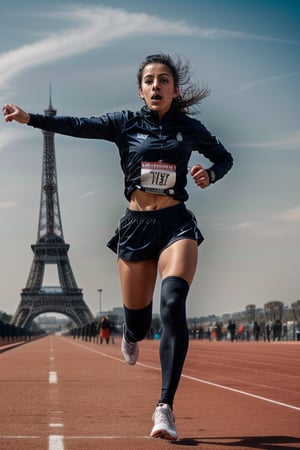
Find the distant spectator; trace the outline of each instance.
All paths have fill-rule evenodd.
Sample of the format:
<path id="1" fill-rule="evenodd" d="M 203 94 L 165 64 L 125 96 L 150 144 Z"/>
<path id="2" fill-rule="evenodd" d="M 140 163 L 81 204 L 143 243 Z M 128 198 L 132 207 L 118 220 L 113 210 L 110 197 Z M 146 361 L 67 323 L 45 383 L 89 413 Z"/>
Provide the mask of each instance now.
<path id="1" fill-rule="evenodd" d="M 212 339 L 212 331 L 211 327 L 208 327 L 207 330 L 207 337 L 209 341 Z"/>
<path id="2" fill-rule="evenodd" d="M 222 331 L 222 339 L 227 340 L 227 328 L 224 324 L 222 327 L 221 333 Z"/>
<path id="3" fill-rule="evenodd" d="M 220 323 L 217 323 L 216 326 L 215 330 L 216 334 L 216 338 L 218 342 L 219 341 L 222 339 L 222 328 Z"/>
<path id="4" fill-rule="evenodd" d="M 260 337 L 260 327 L 256 321 L 254 322 L 253 333 L 255 341 L 259 341 Z"/>
<path id="5" fill-rule="evenodd" d="M 284 323 L 283 326 L 283 336 L 282 336 L 284 340 L 287 340 L 288 338 L 288 330 L 287 323 Z"/>
<path id="6" fill-rule="evenodd" d="M 100 340 L 100 344 L 102 344 L 104 339 L 106 343 L 109 344 L 111 331 L 111 327 L 107 316 L 106 316 L 102 318 L 100 322 L 100 334 L 99 332 Z"/>
<path id="7" fill-rule="evenodd" d="M 251 337 L 251 325 L 248 323 L 245 327 L 246 340 L 249 342 Z"/>
<path id="8" fill-rule="evenodd" d="M 273 340 L 281 341 L 282 325 L 280 319 L 277 319 L 274 325 L 273 330 Z"/>
<path id="9" fill-rule="evenodd" d="M 245 328 L 243 324 L 240 324 L 238 328 L 237 335 L 238 340 L 244 340 L 245 336 L 244 334 L 245 330 Z"/>
<path id="10" fill-rule="evenodd" d="M 296 332 L 296 340 L 299 341 L 300 341 L 300 323 L 297 323 Z"/>
<path id="11" fill-rule="evenodd" d="M 202 326 L 199 326 L 198 331 L 197 329 L 198 335 L 198 339 L 203 340 L 204 336 L 204 330 Z"/>
<path id="12" fill-rule="evenodd" d="M 236 324 L 234 322 L 230 321 L 229 322 L 227 329 L 230 335 L 231 342 L 233 342 L 235 340 L 236 336 Z"/>
<path id="13" fill-rule="evenodd" d="M 270 323 L 267 323 L 266 328 L 266 338 L 269 343 L 270 341 L 270 339 L 272 327 Z"/>

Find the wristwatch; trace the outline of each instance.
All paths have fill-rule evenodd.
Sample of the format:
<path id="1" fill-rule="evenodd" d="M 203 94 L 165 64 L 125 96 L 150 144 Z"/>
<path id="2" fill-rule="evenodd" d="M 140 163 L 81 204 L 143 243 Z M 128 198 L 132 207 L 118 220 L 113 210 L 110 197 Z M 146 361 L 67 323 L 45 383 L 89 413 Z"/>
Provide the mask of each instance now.
<path id="1" fill-rule="evenodd" d="M 209 169 L 207 169 L 207 171 L 209 178 L 210 183 L 214 183 L 216 180 L 216 175 L 214 171 L 215 170 Z"/>

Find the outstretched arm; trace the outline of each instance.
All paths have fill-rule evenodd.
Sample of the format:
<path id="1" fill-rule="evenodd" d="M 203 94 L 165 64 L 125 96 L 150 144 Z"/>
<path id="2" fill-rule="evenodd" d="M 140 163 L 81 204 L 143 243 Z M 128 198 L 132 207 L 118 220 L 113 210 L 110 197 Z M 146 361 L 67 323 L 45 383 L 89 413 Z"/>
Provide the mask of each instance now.
<path id="1" fill-rule="evenodd" d="M 6 122 L 10 122 L 14 120 L 20 123 L 24 124 L 28 124 L 30 119 L 30 115 L 17 106 L 16 105 L 5 103 L 2 108 L 2 112 L 4 116 Z"/>

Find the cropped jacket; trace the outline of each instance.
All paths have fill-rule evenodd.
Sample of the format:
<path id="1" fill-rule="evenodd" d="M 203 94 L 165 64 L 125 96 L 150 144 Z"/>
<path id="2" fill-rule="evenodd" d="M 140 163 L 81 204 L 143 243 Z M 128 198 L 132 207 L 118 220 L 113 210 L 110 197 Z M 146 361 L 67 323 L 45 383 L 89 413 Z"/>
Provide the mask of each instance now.
<path id="1" fill-rule="evenodd" d="M 233 162 L 232 156 L 218 140 L 205 127 L 200 121 L 185 114 L 170 109 L 160 121 L 157 114 L 145 106 L 137 112 L 125 111 L 104 114 L 98 117 L 82 118 L 77 117 L 31 114 L 28 125 L 56 133 L 82 138 L 106 140 L 115 143 L 119 151 L 121 167 L 124 174 L 124 193 L 129 202 L 132 193 L 135 189 L 139 189 L 160 194 L 170 195 L 175 199 L 184 202 L 189 198 L 186 190 L 188 165 L 192 152 L 198 152 L 210 161 L 211 165 L 207 169 L 211 184 L 220 179 L 231 169 Z"/>

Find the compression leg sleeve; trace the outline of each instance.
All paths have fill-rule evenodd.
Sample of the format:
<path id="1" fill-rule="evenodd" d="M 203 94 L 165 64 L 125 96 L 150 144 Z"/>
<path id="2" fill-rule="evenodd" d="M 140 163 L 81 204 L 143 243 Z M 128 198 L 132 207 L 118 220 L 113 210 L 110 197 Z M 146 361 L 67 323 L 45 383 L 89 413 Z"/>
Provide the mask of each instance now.
<path id="1" fill-rule="evenodd" d="M 152 302 L 145 307 L 141 309 L 129 309 L 124 304 L 125 324 L 125 338 L 130 342 L 136 342 L 141 340 L 145 338 L 150 328 L 152 320 Z"/>
<path id="2" fill-rule="evenodd" d="M 189 285 L 184 279 L 174 276 L 169 276 L 162 281 L 161 292 L 161 302 L 160 309 L 162 325 L 162 334 L 160 344 L 160 356 L 162 375 L 162 386 L 161 397 L 158 403 L 167 403 L 172 409 L 175 394 L 179 383 L 188 348 L 189 340 L 189 336 L 186 318 L 186 300 L 189 289 Z"/>

